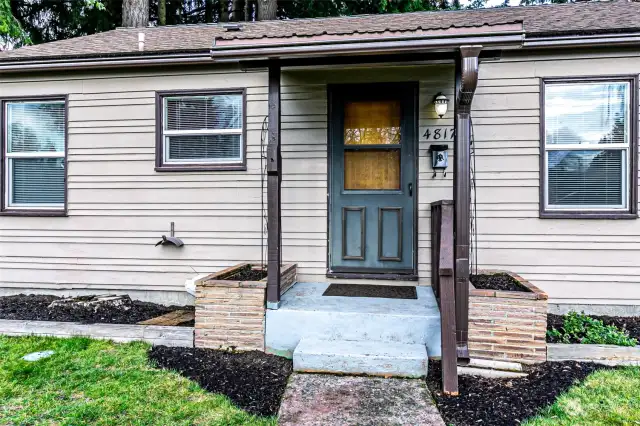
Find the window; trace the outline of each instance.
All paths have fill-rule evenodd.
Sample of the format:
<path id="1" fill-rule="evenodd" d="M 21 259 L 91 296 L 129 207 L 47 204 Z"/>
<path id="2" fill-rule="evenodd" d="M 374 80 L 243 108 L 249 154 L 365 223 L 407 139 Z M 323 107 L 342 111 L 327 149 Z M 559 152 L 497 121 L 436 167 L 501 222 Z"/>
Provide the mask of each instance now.
<path id="1" fill-rule="evenodd" d="M 4 100 L 3 105 L 3 129 L 2 146 L 3 190 L 2 211 L 8 213 L 65 215 L 66 195 L 66 99 L 46 99 L 42 100 Z"/>
<path id="2" fill-rule="evenodd" d="M 574 215 L 604 217 L 632 215 L 637 211 L 636 204 L 636 136 L 635 79 L 596 79 L 591 81 L 577 80 L 548 80 L 543 82 L 543 103 L 542 179 L 541 216 L 548 217 Z"/>
<path id="3" fill-rule="evenodd" d="M 181 93 L 163 93 L 158 96 L 161 109 L 161 118 L 158 131 L 157 170 L 162 171 L 183 170 L 244 170 L 246 162 L 245 155 L 245 98 L 243 92 L 234 91 L 231 92 Z"/>

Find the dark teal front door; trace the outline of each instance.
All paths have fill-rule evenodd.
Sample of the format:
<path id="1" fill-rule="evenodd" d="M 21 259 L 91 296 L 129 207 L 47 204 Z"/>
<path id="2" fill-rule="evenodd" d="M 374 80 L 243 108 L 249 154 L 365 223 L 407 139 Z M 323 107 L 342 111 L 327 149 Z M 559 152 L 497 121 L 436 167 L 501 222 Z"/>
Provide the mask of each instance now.
<path id="1" fill-rule="evenodd" d="M 417 84 L 366 84 L 368 85 L 332 86 L 329 93 L 330 107 L 330 142 L 329 273 L 384 274 L 415 274 L 415 230 L 417 121 L 416 114 Z"/>

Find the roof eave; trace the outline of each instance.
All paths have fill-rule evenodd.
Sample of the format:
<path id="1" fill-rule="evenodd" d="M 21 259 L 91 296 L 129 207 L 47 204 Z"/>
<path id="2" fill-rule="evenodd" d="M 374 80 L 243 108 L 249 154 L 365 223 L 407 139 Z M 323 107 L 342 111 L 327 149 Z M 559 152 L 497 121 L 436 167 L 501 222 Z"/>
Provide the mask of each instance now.
<path id="1" fill-rule="evenodd" d="M 159 53 L 157 54 L 103 57 L 65 58 L 39 58 L 31 60 L 7 61 L 4 62 L 0 61 L 0 73 L 25 72 L 52 71 L 75 69 L 102 69 L 145 66 L 162 65 L 184 65 L 211 64 L 212 62 L 209 52 L 203 52 L 179 53 Z"/>
<path id="2" fill-rule="evenodd" d="M 302 42 L 295 40 L 285 43 L 261 45 L 249 44 L 213 46 L 211 50 L 211 56 L 215 62 L 231 62 L 245 60 L 284 59 L 339 56 L 348 55 L 366 55 L 423 52 L 438 52 L 453 51 L 464 45 L 480 45 L 497 49 L 517 49 L 522 47 L 525 36 L 523 31 L 482 32 L 477 34 L 453 35 L 448 34 L 427 36 L 392 37 L 375 39 L 356 39 L 340 41 L 314 41 Z"/>
<path id="3" fill-rule="evenodd" d="M 540 36 L 529 36 L 525 38 L 523 47 L 529 49 L 539 49 L 581 47 L 620 47 L 632 45 L 638 45 L 640 42 L 640 32 L 621 33 L 616 33 L 591 34 L 575 35 L 562 35 Z"/>

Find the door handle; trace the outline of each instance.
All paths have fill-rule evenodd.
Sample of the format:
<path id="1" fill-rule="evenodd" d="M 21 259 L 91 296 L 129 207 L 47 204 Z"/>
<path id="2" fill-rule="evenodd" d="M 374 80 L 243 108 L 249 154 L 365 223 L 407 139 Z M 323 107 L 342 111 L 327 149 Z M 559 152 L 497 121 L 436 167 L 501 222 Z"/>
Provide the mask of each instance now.
<path id="1" fill-rule="evenodd" d="M 410 198 L 412 195 L 412 191 L 413 187 L 412 183 L 409 183 L 408 186 L 408 191 Z"/>

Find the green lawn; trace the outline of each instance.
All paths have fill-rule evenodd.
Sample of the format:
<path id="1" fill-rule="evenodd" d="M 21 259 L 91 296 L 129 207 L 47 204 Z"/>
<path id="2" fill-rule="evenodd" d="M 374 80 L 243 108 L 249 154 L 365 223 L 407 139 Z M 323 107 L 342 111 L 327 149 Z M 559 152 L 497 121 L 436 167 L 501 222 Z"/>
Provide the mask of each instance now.
<path id="1" fill-rule="evenodd" d="M 615 426 L 640 425 L 640 367 L 631 367 L 617 370 L 600 370 L 589 376 L 582 384 L 573 387 L 566 393 L 559 397 L 556 403 L 539 415 L 526 422 L 526 426 L 531 426 L 600 425 Z"/>
<path id="2" fill-rule="evenodd" d="M 252 416 L 237 408 L 224 396 L 207 393 L 196 384 L 175 373 L 152 368 L 147 359 L 148 345 L 141 343 L 119 344 L 82 338 L 63 339 L 32 337 L 0 337 L 0 424 L 19 425 L 192 425 L 276 425 L 275 419 Z M 20 359 L 27 353 L 53 349 L 56 353 L 52 357 L 31 363 Z"/>

